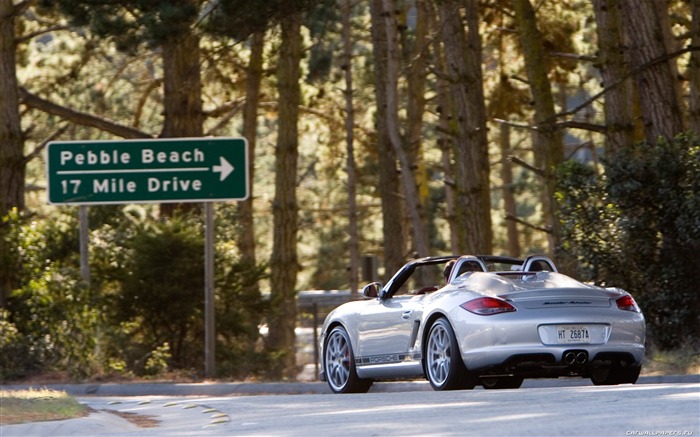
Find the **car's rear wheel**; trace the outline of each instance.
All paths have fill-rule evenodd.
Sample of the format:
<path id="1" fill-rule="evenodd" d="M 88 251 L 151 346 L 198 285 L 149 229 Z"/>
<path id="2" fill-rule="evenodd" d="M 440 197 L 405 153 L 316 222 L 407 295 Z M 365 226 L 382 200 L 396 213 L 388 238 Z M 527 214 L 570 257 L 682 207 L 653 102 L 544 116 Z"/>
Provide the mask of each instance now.
<path id="1" fill-rule="evenodd" d="M 469 389 L 474 388 L 477 382 L 476 377 L 467 370 L 463 363 L 456 338 L 450 323 L 444 318 L 438 318 L 430 328 L 427 340 L 427 347 L 425 356 L 427 377 L 434 390 L 446 390 Z"/>
<path id="2" fill-rule="evenodd" d="M 366 393 L 374 382 L 370 379 L 363 379 L 358 377 L 356 372 L 354 355 L 348 335 L 344 328 L 339 326 L 334 328 L 328 336 L 324 346 L 324 369 L 327 381 L 331 390 L 335 393 Z"/>
<path id="3" fill-rule="evenodd" d="M 517 389 L 522 385 L 524 378 L 515 376 L 508 377 L 481 377 L 481 383 L 484 389 Z"/>
<path id="4" fill-rule="evenodd" d="M 615 385 L 628 383 L 632 384 L 636 383 L 641 370 L 641 366 L 624 366 L 620 363 L 614 363 L 608 367 L 601 367 L 592 369 L 590 373 L 590 378 L 594 385 Z"/>

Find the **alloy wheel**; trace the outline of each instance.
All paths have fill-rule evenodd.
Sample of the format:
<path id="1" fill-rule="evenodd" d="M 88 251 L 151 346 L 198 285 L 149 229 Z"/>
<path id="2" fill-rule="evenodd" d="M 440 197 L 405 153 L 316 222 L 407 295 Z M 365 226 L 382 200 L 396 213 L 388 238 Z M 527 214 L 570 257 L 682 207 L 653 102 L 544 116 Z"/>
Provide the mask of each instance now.
<path id="1" fill-rule="evenodd" d="M 340 330 L 334 330 L 330 336 L 326 346 L 325 359 L 326 374 L 330 385 L 337 391 L 342 391 L 348 382 L 350 374 L 350 348 L 347 340 Z"/>
<path id="2" fill-rule="evenodd" d="M 440 386 L 444 385 L 450 375 L 451 365 L 451 354 L 452 356 L 450 337 L 445 327 L 441 324 L 436 324 L 431 331 L 428 341 L 427 362 L 428 371 L 430 379 L 436 386 Z"/>

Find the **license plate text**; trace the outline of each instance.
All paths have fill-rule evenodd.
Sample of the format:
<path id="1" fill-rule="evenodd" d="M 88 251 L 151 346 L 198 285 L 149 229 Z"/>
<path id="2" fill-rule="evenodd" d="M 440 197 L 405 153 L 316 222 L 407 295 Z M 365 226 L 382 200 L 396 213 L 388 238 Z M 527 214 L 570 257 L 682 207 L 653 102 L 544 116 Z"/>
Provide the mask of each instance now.
<path id="1" fill-rule="evenodd" d="M 590 343 L 591 339 L 588 327 L 584 326 L 562 325 L 564 326 L 557 326 L 557 337 L 558 343 Z"/>

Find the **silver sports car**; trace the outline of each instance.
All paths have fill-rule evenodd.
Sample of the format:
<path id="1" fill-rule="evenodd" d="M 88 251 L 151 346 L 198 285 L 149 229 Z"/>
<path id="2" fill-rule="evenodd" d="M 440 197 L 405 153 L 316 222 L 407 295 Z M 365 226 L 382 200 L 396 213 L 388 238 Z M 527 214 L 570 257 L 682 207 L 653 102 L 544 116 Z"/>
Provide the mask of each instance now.
<path id="1" fill-rule="evenodd" d="M 635 383 L 639 375 L 645 349 L 645 320 L 633 297 L 624 290 L 583 284 L 558 272 L 553 262 L 547 257 L 535 256 L 524 259 L 494 256 L 445 256 L 418 259 L 407 263 L 385 285 L 375 282 L 363 287 L 364 300 L 346 303 L 333 310 L 326 318 L 320 339 L 321 377 L 335 393 L 367 392 L 375 380 L 408 379 L 425 376 L 435 390 L 472 389 L 479 383 L 486 389 L 519 388 L 525 378 L 576 376 L 590 378 L 595 385 Z"/>

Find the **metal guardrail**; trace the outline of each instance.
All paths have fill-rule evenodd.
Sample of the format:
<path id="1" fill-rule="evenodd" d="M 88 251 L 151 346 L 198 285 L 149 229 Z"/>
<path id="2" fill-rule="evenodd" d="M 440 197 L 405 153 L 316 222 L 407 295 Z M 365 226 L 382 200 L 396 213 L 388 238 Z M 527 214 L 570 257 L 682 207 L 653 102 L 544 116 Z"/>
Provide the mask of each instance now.
<path id="1" fill-rule="evenodd" d="M 338 306 L 350 301 L 364 299 L 363 295 L 359 294 L 352 294 L 346 290 L 307 290 L 300 291 L 297 295 L 298 325 L 313 328 L 313 343 L 315 374 L 318 375 L 319 371 L 319 329 L 328 313 Z"/>
<path id="2" fill-rule="evenodd" d="M 315 303 L 319 308 L 329 308 L 329 311 L 334 308 L 349 301 L 363 299 L 362 294 L 352 294 L 347 290 L 304 290 L 297 293 L 297 305 L 299 310 L 307 311 L 311 309 Z"/>

